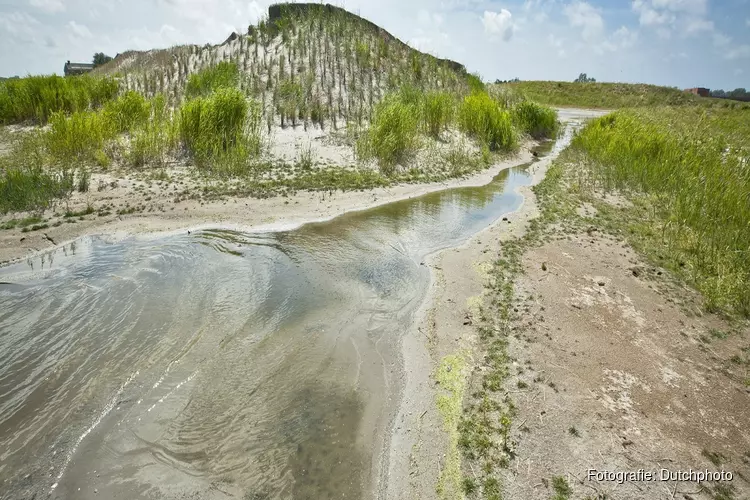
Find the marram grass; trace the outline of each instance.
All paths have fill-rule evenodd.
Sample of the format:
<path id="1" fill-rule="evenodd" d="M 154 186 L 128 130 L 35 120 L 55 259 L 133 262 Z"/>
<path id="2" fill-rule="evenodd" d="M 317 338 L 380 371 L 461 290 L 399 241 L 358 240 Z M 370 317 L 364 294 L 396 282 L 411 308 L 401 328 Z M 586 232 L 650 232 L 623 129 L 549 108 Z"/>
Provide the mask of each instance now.
<path id="1" fill-rule="evenodd" d="M 523 100 L 512 107 L 512 118 L 514 123 L 518 129 L 536 139 L 550 138 L 555 136 L 558 128 L 557 113 L 551 108 L 527 100 Z"/>

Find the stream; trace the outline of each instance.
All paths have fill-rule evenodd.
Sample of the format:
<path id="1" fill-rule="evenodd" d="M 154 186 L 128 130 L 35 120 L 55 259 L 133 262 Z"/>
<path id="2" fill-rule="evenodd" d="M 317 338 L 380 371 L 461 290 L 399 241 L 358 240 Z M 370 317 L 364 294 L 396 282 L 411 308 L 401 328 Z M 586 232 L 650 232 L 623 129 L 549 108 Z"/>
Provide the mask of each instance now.
<path id="1" fill-rule="evenodd" d="M 42 498 L 347 499 L 371 497 L 389 424 L 397 409 L 404 360 L 400 359 L 400 339 L 414 324 L 416 311 L 425 297 L 430 279 L 424 258 L 435 251 L 458 245 L 523 203 L 515 188 L 530 183 L 526 165 L 503 171 L 487 186 L 445 190 L 281 232 L 248 233 L 218 229 L 171 236 L 133 237 L 118 241 L 92 235 L 0 270 L 0 296 L 0 499 Z M 566 146 L 582 115 L 561 113 L 567 129 L 547 154 L 553 158 Z"/>

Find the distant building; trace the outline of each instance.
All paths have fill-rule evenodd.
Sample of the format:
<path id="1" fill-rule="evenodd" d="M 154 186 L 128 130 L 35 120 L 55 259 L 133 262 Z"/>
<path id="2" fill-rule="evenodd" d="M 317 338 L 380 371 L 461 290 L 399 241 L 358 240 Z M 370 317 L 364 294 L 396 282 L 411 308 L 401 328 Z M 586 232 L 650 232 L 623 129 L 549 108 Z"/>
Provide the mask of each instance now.
<path id="1" fill-rule="evenodd" d="M 697 95 L 703 97 L 709 97 L 710 95 L 710 90 L 706 88 L 691 88 L 689 89 L 685 89 L 685 92 Z"/>
<path id="2" fill-rule="evenodd" d="M 71 63 L 70 61 L 66 61 L 64 68 L 64 72 L 65 76 L 74 75 L 78 75 L 82 74 L 87 73 L 94 69 L 94 64 L 90 63 Z"/>

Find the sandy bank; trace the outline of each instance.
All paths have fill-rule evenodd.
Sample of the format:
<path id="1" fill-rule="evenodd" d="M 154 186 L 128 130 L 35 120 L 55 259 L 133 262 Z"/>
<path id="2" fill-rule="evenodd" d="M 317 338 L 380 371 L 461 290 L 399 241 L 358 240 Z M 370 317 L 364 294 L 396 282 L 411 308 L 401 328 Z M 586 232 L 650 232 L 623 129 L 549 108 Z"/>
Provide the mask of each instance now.
<path id="1" fill-rule="evenodd" d="M 415 328 L 404 337 L 402 345 L 405 378 L 400 408 L 393 424 L 389 451 L 388 470 L 383 472 L 381 498 L 392 499 L 431 499 L 451 497 L 449 493 L 459 478 L 451 478 L 446 465 L 450 459 L 450 435 L 446 432 L 444 421 L 436 403 L 439 396 L 446 393 L 436 383 L 435 373 L 446 356 L 458 355 L 466 359 L 467 373 L 462 374 L 467 378 L 470 370 L 481 369 L 470 357 L 477 340 L 474 324 L 478 306 L 486 290 L 487 274 L 502 242 L 523 236 L 530 221 L 540 215 L 535 196 L 531 188 L 543 180 L 548 168 L 567 141 L 559 141 L 548 156 L 530 166 L 531 183 L 516 190 L 525 197 L 519 209 L 507 214 L 460 246 L 438 252 L 424 260 L 431 272 L 431 283 L 428 295 L 419 312 Z M 577 122 L 603 115 L 607 111 L 568 109 L 559 111 L 561 122 Z"/>
<path id="2" fill-rule="evenodd" d="M 169 210 L 146 212 L 125 215 L 83 216 L 74 224 L 65 224 L 24 233 L 20 228 L 0 231 L 0 262 L 7 262 L 26 257 L 32 254 L 45 251 L 85 235 L 109 235 L 117 237 L 158 233 L 166 233 L 205 228 L 225 228 L 243 230 L 264 231 L 290 229 L 306 223 L 330 219 L 350 211 L 357 211 L 454 187 L 480 186 L 488 183 L 501 170 L 528 162 L 533 158 L 528 148 L 523 148 L 517 155 L 494 165 L 481 173 L 461 179 L 423 184 L 406 184 L 363 191 L 332 192 L 301 192 L 289 197 L 279 196 L 263 199 L 231 197 L 218 201 L 205 201 L 190 199 L 182 199 L 176 202 L 167 202 L 168 195 L 163 195 L 165 202 L 170 204 Z M 137 196 L 142 198 L 145 194 L 143 189 Z M 123 187 L 133 192 L 132 186 Z M 136 198 L 131 205 L 139 203 Z"/>
<path id="3" fill-rule="evenodd" d="M 405 364 L 405 378 L 401 406 L 393 426 L 389 454 L 388 478 L 384 478 L 387 485 L 380 497 L 390 499 L 428 499 L 437 498 L 438 483 L 446 462 L 450 439 L 444 428 L 443 418 L 436 405 L 436 399 L 441 392 L 434 379 L 435 371 L 441 360 L 450 355 L 472 352 L 476 339 L 473 323 L 477 303 L 483 293 L 487 269 L 497 254 L 497 245 L 503 241 L 523 235 L 527 224 L 539 214 L 530 185 L 518 188 L 525 200 L 517 210 L 508 214 L 458 247 L 441 251 L 428 257 L 424 263 L 431 269 L 431 284 L 429 293 L 419 313 L 416 327 L 403 339 L 402 354 Z M 546 158 L 530 167 L 533 185 L 541 181 L 552 159 Z"/>

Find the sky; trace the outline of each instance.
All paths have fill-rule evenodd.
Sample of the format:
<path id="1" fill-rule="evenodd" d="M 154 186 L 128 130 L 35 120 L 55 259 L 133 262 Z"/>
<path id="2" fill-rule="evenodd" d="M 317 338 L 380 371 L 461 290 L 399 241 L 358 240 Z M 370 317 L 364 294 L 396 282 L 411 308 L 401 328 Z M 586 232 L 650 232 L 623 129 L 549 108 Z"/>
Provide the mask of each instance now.
<path id="1" fill-rule="evenodd" d="M 573 81 L 581 72 L 600 81 L 639 82 L 679 87 L 750 88 L 750 0 L 337 0 L 332 2 L 373 21 L 417 49 L 463 63 L 470 72 L 477 72 L 486 80 L 505 79 Z M 0 0 L 0 76 L 61 73 L 66 60 L 88 62 L 96 51 L 113 56 L 130 49 L 145 50 L 187 43 L 221 43 L 233 31 L 244 32 L 266 14 L 270 0 Z"/>

